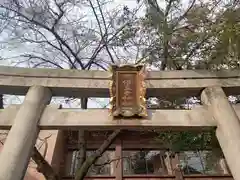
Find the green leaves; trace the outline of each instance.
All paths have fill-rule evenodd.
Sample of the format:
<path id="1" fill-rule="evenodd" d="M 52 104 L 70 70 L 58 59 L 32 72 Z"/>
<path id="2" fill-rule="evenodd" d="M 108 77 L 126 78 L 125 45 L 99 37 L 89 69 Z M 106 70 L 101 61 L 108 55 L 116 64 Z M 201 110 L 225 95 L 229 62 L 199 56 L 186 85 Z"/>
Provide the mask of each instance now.
<path id="1" fill-rule="evenodd" d="M 213 50 L 211 52 L 210 57 L 211 61 L 215 64 L 223 64 L 227 66 L 229 68 L 239 68 L 240 52 L 239 50 L 240 48 L 240 8 L 234 10 L 232 9 L 226 10 L 221 17 L 219 21 L 221 22 L 217 28 L 219 29 L 219 33 L 215 36 L 216 40 L 214 44 Z"/>
<path id="2" fill-rule="evenodd" d="M 240 53 L 239 49 L 240 39 L 240 9 L 230 3 L 226 5 L 223 1 L 202 3 L 197 0 L 190 1 L 188 5 L 184 4 L 182 0 L 166 0 L 164 4 L 156 0 L 145 0 L 146 10 L 145 16 L 142 20 L 142 27 L 146 32 L 146 37 L 152 40 L 152 45 L 143 50 L 145 52 L 151 50 L 148 54 L 149 64 L 153 62 L 158 66 L 163 61 L 167 63 L 167 69 L 204 68 L 209 68 L 218 69 L 223 67 L 234 68 L 238 68 L 240 63 L 239 61 Z M 161 69 L 161 64 L 159 68 Z"/>
<path id="3" fill-rule="evenodd" d="M 187 150 L 205 150 L 207 149 L 216 150 L 220 149 L 219 146 L 218 142 L 215 136 L 215 130 L 211 130 L 213 131 L 205 132 L 197 132 L 193 131 L 189 132 L 184 131 L 178 132 L 171 131 L 159 133 L 159 135 L 156 139 L 156 141 L 158 141 L 162 143 L 167 144 L 170 150 L 174 152 L 177 152 Z"/>

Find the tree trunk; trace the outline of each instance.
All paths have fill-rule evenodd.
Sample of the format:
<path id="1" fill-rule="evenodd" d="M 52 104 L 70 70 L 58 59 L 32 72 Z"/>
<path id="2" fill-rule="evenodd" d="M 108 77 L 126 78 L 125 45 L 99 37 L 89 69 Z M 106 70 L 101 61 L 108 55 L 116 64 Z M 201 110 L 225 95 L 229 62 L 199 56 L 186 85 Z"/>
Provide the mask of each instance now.
<path id="1" fill-rule="evenodd" d="M 3 95 L 0 95 L 0 109 L 3 109 L 3 104 L 4 106 L 3 101 Z"/>
<path id="2" fill-rule="evenodd" d="M 169 10 L 171 7 L 171 3 L 172 1 L 170 0 L 169 4 L 167 5 L 165 14 L 164 14 L 163 31 L 164 31 L 163 34 L 163 59 L 161 63 L 161 68 L 160 68 L 163 72 L 166 69 L 169 62 L 168 63 L 169 59 L 168 61 L 169 55 L 169 26 L 167 21 L 167 17 L 168 17 Z"/>
<path id="3" fill-rule="evenodd" d="M 76 172 L 75 176 L 75 180 L 83 180 L 83 179 L 86 175 L 88 171 L 91 166 L 92 165 L 96 162 L 98 158 L 102 156 L 102 155 L 114 141 L 120 132 L 122 130 L 115 130 L 103 143 L 99 148 L 92 156 L 87 158 L 83 164 Z"/>
<path id="4" fill-rule="evenodd" d="M 51 166 L 44 158 L 37 149 L 35 146 L 33 152 L 32 157 L 33 161 L 34 160 L 37 165 L 37 167 L 38 171 L 42 173 L 47 180 L 60 180 L 60 177 L 56 174 Z"/>
<path id="5" fill-rule="evenodd" d="M 86 147 L 85 136 L 85 132 L 84 130 L 80 130 L 78 133 L 78 166 L 76 167 L 80 168 L 83 164 L 86 159 Z"/>
<path id="6" fill-rule="evenodd" d="M 78 164 L 77 169 L 78 169 L 82 166 L 86 159 L 86 146 L 85 135 L 85 131 L 83 130 L 79 130 L 78 135 Z M 81 109 L 87 109 L 87 106 L 88 98 L 81 98 Z"/>

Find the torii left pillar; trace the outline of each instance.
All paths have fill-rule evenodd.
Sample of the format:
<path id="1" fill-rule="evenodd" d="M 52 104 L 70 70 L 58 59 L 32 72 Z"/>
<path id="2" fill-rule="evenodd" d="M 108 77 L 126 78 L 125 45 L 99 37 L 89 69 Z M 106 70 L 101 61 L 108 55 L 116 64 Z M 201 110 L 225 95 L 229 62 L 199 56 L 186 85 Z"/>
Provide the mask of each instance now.
<path id="1" fill-rule="evenodd" d="M 20 180 L 24 177 L 31 155 L 34 146 L 39 132 L 38 122 L 46 106 L 50 102 L 51 98 L 51 94 L 50 90 L 44 87 L 40 86 L 31 86 L 24 100 L 24 101 L 15 117 L 14 122 L 5 142 L 2 150 L 0 154 L 0 180 Z"/>

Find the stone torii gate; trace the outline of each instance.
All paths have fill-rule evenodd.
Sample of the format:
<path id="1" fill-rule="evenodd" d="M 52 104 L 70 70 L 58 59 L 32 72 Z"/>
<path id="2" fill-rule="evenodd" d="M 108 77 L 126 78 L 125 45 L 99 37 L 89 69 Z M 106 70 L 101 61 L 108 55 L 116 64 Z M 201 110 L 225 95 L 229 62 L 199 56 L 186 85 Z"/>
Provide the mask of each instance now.
<path id="1" fill-rule="evenodd" d="M 148 116 L 144 119 L 131 119 L 125 120 L 119 119 L 115 122 L 109 115 L 108 110 L 101 109 L 74 111 L 70 109 L 61 109 L 55 106 L 48 105 L 52 96 L 79 97 L 109 97 L 109 86 L 110 76 L 109 72 L 99 71 L 62 70 L 54 69 L 34 69 L 7 67 L 0 67 L 0 94 L 26 95 L 24 102 L 20 105 L 12 105 L 5 109 L 0 111 L 0 129 L 10 129 L 8 136 L 0 155 L 0 180 L 19 180 L 24 176 L 39 130 L 44 129 L 107 129 L 112 130 L 121 128 L 124 129 L 143 129 L 156 129 L 173 130 L 205 129 L 216 127 L 216 135 L 226 159 L 231 172 L 235 180 L 240 180 L 240 123 L 239 119 L 240 115 L 240 106 L 237 105 L 233 106 L 228 102 L 227 95 L 235 95 L 240 93 L 240 71 L 226 71 L 212 72 L 199 70 L 189 71 L 149 72 L 146 78 L 147 96 L 150 97 L 170 96 L 172 97 L 201 96 L 202 106 L 188 110 L 148 110 Z"/>

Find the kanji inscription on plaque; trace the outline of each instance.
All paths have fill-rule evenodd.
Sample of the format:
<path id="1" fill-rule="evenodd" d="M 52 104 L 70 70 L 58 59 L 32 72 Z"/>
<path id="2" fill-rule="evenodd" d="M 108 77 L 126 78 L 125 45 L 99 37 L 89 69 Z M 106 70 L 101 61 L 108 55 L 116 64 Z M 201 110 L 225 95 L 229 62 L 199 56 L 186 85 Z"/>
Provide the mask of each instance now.
<path id="1" fill-rule="evenodd" d="M 145 93 L 146 91 L 144 79 L 144 70 L 143 66 L 138 66 L 124 65 L 119 67 L 117 66 L 112 66 L 112 79 L 110 87 L 110 93 L 111 97 L 110 102 L 111 106 L 110 111 L 111 111 L 111 115 L 115 117 L 143 117 L 147 116 L 146 108 Z"/>

